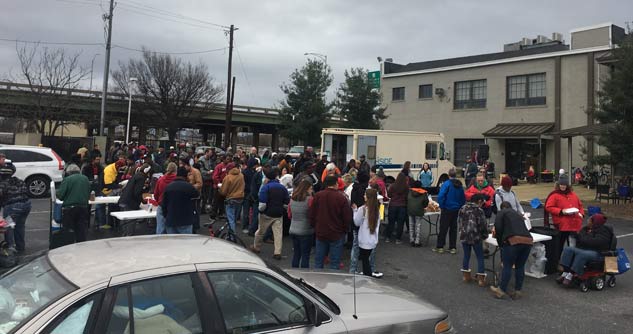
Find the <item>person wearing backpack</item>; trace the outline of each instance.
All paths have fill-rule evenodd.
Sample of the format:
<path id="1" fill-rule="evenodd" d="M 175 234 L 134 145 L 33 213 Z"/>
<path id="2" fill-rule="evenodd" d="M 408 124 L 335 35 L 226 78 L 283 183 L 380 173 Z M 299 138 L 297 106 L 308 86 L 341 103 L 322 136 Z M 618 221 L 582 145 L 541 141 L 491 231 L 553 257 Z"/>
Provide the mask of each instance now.
<path id="1" fill-rule="evenodd" d="M 407 211 L 409 218 L 412 231 L 410 234 L 410 243 L 412 247 L 420 247 L 421 245 L 420 241 L 422 232 L 422 226 L 425 209 L 429 205 L 428 192 L 422 188 L 422 183 L 419 181 L 415 181 L 409 191 L 407 201 Z"/>
<path id="2" fill-rule="evenodd" d="M 524 210 L 521 205 L 518 198 L 515 193 L 511 190 L 513 185 L 512 179 L 508 176 L 504 176 L 501 181 L 501 186 L 495 190 L 495 194 L 493 211 L 496 215 L 498 213 L 496 212 L 501 210 L 501 203 L 506 202 L 510 204 L 512 209 L 522 215 L 524 214 Z"/>
<path id="3" fill-rule="evenodd" d="M 474 251 L 477 258 L 477 279 L 479 287 L 485 287 L 486 283 L 486 277 L 484 263 L 483 241 L 488 237 L 488 232 L 485 214 L 482 208 L 486 200 L 486 195 L 482 194 L 474 194 L 470 199 L 459 211 L 458 221 L 460 240 L 464 250 L 462 270 L 463 281 L 467 283 L 472 280 L 470 265 L 470 261 L 471 251 Z"/>

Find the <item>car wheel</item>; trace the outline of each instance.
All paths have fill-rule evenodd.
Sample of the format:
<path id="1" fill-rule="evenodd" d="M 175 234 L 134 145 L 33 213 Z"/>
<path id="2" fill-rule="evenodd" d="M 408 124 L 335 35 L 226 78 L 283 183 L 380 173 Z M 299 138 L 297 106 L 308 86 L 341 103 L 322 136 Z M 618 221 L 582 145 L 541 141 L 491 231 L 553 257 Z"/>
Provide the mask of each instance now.
<path id="1" fill-rule="evenodd" d="M 46 196 L 50 186 L 50 181 L 47 177 L 43 176 L 32 176 L 27 179 L 25 183 L 27 187 L 29 196 L 35 198 L 41 198 Z"/>
<path id="2" fill-rule="evenodd" d="M 615 276 L 611 276 L 607 281 L 607 285 L 611 288 L 615 287 L 616 285 L 616 278 Z"/>

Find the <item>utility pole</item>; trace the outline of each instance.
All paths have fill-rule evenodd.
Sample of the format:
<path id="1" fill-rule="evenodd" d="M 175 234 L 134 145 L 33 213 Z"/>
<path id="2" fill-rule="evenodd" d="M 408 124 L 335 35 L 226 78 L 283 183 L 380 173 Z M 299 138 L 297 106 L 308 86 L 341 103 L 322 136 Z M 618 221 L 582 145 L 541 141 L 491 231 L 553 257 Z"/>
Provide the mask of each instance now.
<path id="1" fill-rule="evenodd" d="M 226 111 L 225 130 L 225 140 L 224 138 L 225 149 L 227 149 L 231 142 L 230 138 L 231 134 L 232 111 L 231 96 L 232 88 L 231 90 L 232 80 L 232 57 L 233 49 L 234 29 L 235 31 L 234 25 L 231 25 L 229 31 L 229 51 L 228 66 L 227 89 Z"/>
<path id="2" fill-rule="evenodd" d="M 114 5 L 114 0 L 110 0 L 109 14 L 103 18 L 108 20 L 108 28 L 106 48 L 106 54 L 104 74 L 103 88 L 101 105 L 100 124 L 100 128 L 99 135 L 102 136 L 104 135 L 104 124 L 107 95 L 108 84 L 109 76 L 109 68 L 110 58 L 111 44 L 112 28 L 112 24 Z"/>
<path id="3" fill-rule="evenodd" d="M 230 107 L 229 126 L 231 123 L 232 114 L 234 103 L 235 89 L 236 79 L 235 77 L 232 77 L 231 94 L 230 103 Z M 232 137 L 233 132 L 231 128 L 231 139 L 230 143 L 234 150 L 236 150 L 236 146 L 237 138 Z"/>

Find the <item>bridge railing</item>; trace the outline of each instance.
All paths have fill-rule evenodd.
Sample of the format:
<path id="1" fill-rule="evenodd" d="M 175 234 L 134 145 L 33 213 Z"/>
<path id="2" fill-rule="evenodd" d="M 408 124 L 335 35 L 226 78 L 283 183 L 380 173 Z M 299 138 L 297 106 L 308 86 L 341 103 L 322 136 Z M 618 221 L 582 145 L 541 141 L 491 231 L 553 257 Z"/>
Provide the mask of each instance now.
<path id="1" fill-rule="evenodd" d="M 233 112 L 238 113 L 267 115 L 274 116 L 279 115 L 280 111 L 279 109 L 250 106 L 234 105 L 233 108 Z M 72 97 L 85 98 L 101 98 L 102 91 L 95 91 L 80 89 L 71 89 L 61 88 L 56 90 Z M 33 87 L 28 84 L 24 84 L 0 81 L 0 90 L 30 92 L 38 86 Z M 112 92 L 108 92 L 108 99 L 124 101 L 128 99 L 126 94 Z M 210 109 L 224 111 L 226 108 L 226 104 L 214 104 Z M 342 121 L 342 118 L 335 116 L 331 116 L 330 119 L 337 121 Z M 201 103 L 196 106 L 202 108 L 208 107 L 204 104 Z M 137 97 L 137 99 L 141 99 L 141 97 Z M 46 89 L 46 86 L 41 88 Z"/>

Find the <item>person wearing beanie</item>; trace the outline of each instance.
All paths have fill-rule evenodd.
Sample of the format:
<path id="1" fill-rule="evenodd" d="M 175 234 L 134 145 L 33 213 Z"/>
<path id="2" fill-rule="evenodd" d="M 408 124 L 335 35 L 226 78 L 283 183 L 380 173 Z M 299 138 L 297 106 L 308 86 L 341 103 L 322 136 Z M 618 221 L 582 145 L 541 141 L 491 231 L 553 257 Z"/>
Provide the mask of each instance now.
<path id="1" fill-rule="evenodd" d="M 162 206 L 161 206 L 165 189 L 170 184 L 178 177 L 176 173 L 178 168 L 176 164 L 172 162 L 167 164 L 166 173 L 157 180 L 154 190 L 154 198 L 158 204 L 157 210 L 156 227 L 156 234 L 161 234 L 166 233 L 165 217 L 162 213 Z"/>
<path id="2" fill-rule="evenodd" d="M 586 262 L 600 260 L 602 257 L 600 252 L 605 251 L 614 250 L 615 244 L 612 245 L 612 240 L 616 240 L 612 228 L 606 225 L 606 217 L 599 212 L 590 217 L 588 224 L 579 231 L 575 247 L 565 247 L 559 264 L 564 268 L 564 273 L 557 279 L 565 285 L 570 285 L 574 274 L 579 276 L 583 275 Z"/>
<path id="3" fill-rule="evenodd" d="M 495 194 L 495 202 L 494 202 L 497 207 L 497 211 L 501 210 L 500 206 L 502 202 L 507 202 L 511 204 L 512 209 L 516 211 L 523 216 L 524 210 L 520 203 L 518 198 L 512 189 L 513 183 L 512 178 L 506 175 L 502 178 L 500 187 L 496 189 Z"/>
<path id="4" fill-rule="evenodd" d="M 245 181 L 244 176 L 240 171 L 240 166 L 230 162 L 227 166 L 228 174 L 222 181 L 222 185 L 219 189 L 220 193 L 225 199 L 225 208 L 230 229 L 236 234 L 236 223 L 241 211 L 244 195 Z"/>
<path id="5" fill-rule="evenodd" d="M 554 191 L 549 195 L 545 204 L 545 208 L 546 212 L 552 215 L 553 224 L 560 232 L 560 249 L 562 250 L 571 235 L 573 236 L 580 231 L 582 227 L 583 217 L 585 213 L 581 201 L 572 189 L 568 175 L 564 174 L 559 177 Z"/>
<path id="6" fill-rule="evenodd" d="M 176 178 L 166 187 L 162 197 L 161 212 L 165 219 L 166 230 L 168 234 L 189 234 L 193 233 L 193 226 L 197 218 L 197 214 L 194 201 L 199 195 L 197 190 L 186 180 L 189 172 L 185 167 L 178 167 L 176 174 Z"/>
<path id="7" fill-rule="evenodd" d="M 487 239 L 488 235 L 487 220 L 484 212 L 482 208 L 486 201 L 486 195 L 477 193 L 471 196 L 470 200 L 460 209 L 458 217 L 459 237 L 464 250 L 462 268 L 463 281 L 467 283 L 471 281 L 471 274 L 470 263 L 471 251 L 474 251 L 477 259 L 477 271 L 476 276 L 479 287 L 486 287 L 486 278 L 484 262 L 483 242 Z"/>
<path id="8" fill-rule="evenodd" d="M 87 240 L 87 232 L 90 218 L 89 203 L 91 188 L 90 180 L 84 175 L 80 173 L 79 167 L 75 165 L 71 165 L 66 171 L 67 175 L 63 180 L 59 188 L 56 193 L 57 198 L 63 201 L 62 208 L 62 229 L 72 229 L 74 232 L 74 242 L 82 242 Z"/>

